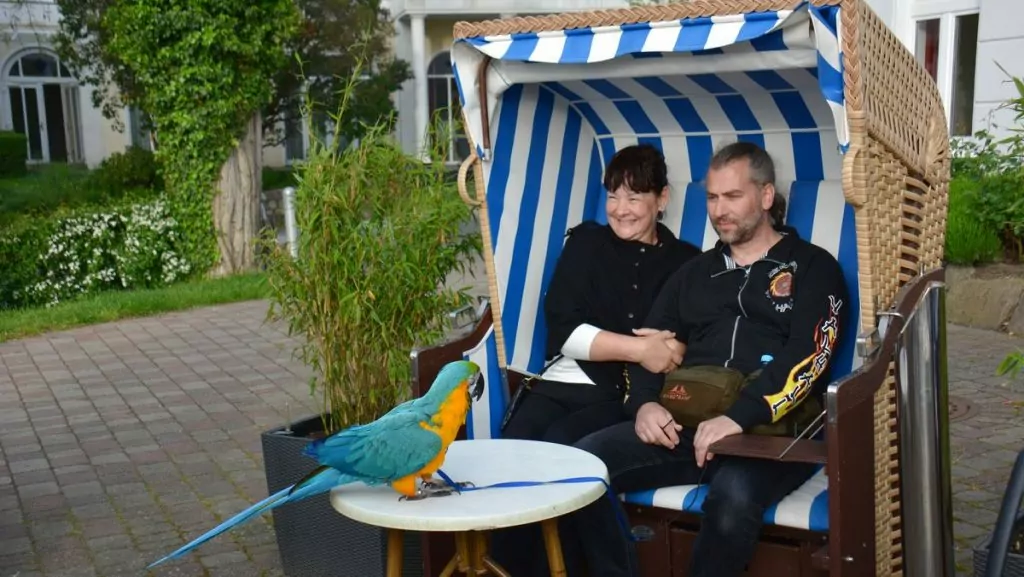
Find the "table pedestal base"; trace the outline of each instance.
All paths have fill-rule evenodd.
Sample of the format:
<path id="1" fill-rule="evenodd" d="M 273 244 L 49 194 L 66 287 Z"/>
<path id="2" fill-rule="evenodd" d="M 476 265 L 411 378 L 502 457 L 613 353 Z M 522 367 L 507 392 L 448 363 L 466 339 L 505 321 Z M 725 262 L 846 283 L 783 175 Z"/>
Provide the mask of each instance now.
<path id="1" fill-rule="evenodd" d="M 456 554 L 438 577 L 452 577 L 457 572 L 462 575 L 469 576 L 492 575 L 498 577 L 512 577 L 488 555 L 488 533 L 483 531 L 466 531 L 455 533 Z M 551 577 L 567 577 L 557 525 L 557 519 L 549 519 L 541 522 L 547 556 Z M 403 558 L 403 542 L 402 531 L 391 529 L 388 534 L 387 577 L 401 577 Z"/>

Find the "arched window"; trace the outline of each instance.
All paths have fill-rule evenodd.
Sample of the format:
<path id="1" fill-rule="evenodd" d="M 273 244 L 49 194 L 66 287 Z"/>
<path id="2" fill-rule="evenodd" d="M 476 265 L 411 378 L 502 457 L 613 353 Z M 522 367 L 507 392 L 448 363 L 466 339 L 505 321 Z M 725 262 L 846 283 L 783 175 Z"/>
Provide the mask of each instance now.
<path id="1" fill-rule="evenodd" d="M 7 77 L 12 78 L 43 78 L 53 80 L 66 80 L 75 81 L 74 77 L 63 63 L 60 63 L 56 57 L 41 51 L 26 53 L 15 59 L 10 65 Z"/>
<path id="2" fill-rule="evenodd" d="M 451 128 L 448 130 L 450 139 L 447 146 L 447 161 L 454 163 L 461 162 L 469 155 L 469 145 L 462 126 L 461 118 L 461 108 L 458 96 L 458 88 L 453 74 L 449 52 L 445 51 L 436 55 L 429 64 L 427 73 L 430 117 L 431 123 L 438 116 Z"/>
<path id="3" fill-rule="evenodd" d="M 83 146 L 81 138 L 80 100 L 78 82 L 64 63 L 54 54 L 41 48 L 35 48 L 15 55 L 3 66 L 3 87 L 0 96 L 0 128 L 11 129 L 27 136 L 28 161 L 33 162 L 81 162 Z"/>

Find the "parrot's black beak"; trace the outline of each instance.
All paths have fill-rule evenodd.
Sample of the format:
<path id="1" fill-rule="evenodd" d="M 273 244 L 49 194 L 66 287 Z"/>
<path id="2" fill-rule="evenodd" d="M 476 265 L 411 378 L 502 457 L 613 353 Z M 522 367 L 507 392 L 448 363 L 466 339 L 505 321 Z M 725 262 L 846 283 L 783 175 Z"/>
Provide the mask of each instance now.
<path id="1" fill-rule="evenodd" d="M 470 395 L 473 400 L 478 400 L 482 397 L 484 390 L 484 378 L 482 372 L 476 374 L 476 376 L 474 380 L 469 389 Z"/>

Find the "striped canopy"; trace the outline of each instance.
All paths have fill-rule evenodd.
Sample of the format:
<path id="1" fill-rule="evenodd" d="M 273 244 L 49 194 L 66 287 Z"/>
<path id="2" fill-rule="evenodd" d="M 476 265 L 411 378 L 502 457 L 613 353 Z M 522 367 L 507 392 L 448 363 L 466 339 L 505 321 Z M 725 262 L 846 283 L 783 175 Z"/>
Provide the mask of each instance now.
<path id="1" fill-rule="evenodd" d="M 788 221 L 801 236 L 829 250 L 841 263 L 851 295 L 850 310 L 859 311 L 856 236 L 852 208 L 846 204 L 841 181 L 842 158 L 848 143 L 842 68 L 840 8 L 835 6 L 818 7 L 802 1 L 789 10 L 519 34 L 459 38 L 451 50 L 466 126 L 482 165 L 493 266 L 497 302 L 492 302 L 505 345 L 500 351 L 493 331 L 466 356 L 489 368 L 488 383 L 500 383 L 503 368 L 534 374 L 543 366 L 546 332 L 542 299 L 563 245 L 565 230 L 584 220 L 605 221 L 602 170 L 617 149 L 640 142 L 653 144 L 666 155 L 672 196 L 663 222 L 679 236 L 706 250 L 718 239 L 707 217 L 702 179 L 715 148 L 732 141 L 745 140 L 761 144 L 776 161 L 777 189 L 789 199 Z M 471 437 L 496 436 L 508 396 L 498 387 L 489 387 L 489 397 L 474 404 L 469 426 Z M 849 326 L 836 357 L 836 377 L 846 374 L 857 362 L 853 354 L 857 326 Z"/>
<path id="2" fill-rule="evenodd" d="M 734 92 L 729 85 L 715 82 L 714 76 L 733 71 L 746 72 L 769 89 L 783 86 L 770 74 L 758 73 L 783 69 L 804 69 L 814 76 L 822 99 L 831 107 L 839 146 L 845 151 L 848 143 L 843 95 L 840 12 L 839 6 L 818 7 L 802 0 L 791 10 L 774 11 L 600 27 L 457 39 L 450 54 L 470 137 L 477 145 L 477 156 L 489 161 L 491 151 L 484 149 L 480 109 L 485 105 L 492 120 L 504 93 L 514 85 L 584 79 L 614 80 L 622 78 L 694 78 L 698 86 L 684 85 L 692 90 L 680 94 L 693 98 L 725 95 Z M 481 101 L 477 73 L 486 56 L 492 60 L 487 75 L 486 102 Z M 650 92 L 641 96 L 665 98 L 664 86 L 646 86 Z M 751 129 L 741 118 L 729 117 L 737 130 Z M 614 91 L 604 95 L 611 98 L 622 95 Z M 592 126 L 600 135 L 599 125 Z"/>

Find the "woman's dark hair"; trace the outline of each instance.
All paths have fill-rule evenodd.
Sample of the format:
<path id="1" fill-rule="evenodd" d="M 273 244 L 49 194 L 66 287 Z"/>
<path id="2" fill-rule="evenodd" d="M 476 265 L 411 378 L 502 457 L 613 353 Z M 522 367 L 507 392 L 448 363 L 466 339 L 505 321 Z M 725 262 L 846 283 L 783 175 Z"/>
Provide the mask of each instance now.
<path id="1" fill-rule="evenodd" d="M 652 193 L 659 194 L 668 185 L 667 168 L 664 156 L 657 148 L 649 144 L 638 144 L 625 147 L 616 152 L 606 167 L 603 182 L 605 189 L 610 192 L 618 189 L 624 184 L 631 190 L 638 193 Z"/>

